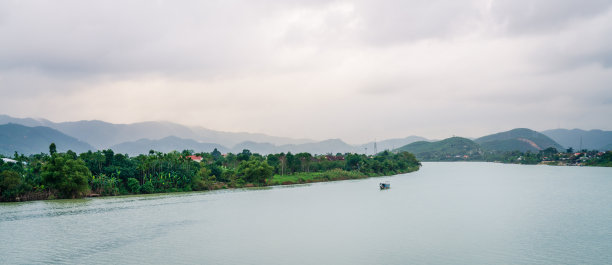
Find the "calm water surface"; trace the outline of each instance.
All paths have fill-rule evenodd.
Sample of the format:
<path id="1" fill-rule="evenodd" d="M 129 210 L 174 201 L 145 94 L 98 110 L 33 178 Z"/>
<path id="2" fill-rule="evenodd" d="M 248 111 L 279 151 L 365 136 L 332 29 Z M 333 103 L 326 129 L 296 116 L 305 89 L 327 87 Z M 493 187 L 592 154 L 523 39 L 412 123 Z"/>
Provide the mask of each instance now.
<path id="1" fill-rule="evenodd" d="M 612 168 L 591 168 L 507 165 L 488 163 L 425 163 L 419 172 L 389 177 L 254 190 L 240 190 L 146 196 L 139 196 L 0 204 L 0 264 L 284 264 L 612 264 Z M 382 181 L 391 181 L 391 190 L 380 191 L 377 184 Z"/>

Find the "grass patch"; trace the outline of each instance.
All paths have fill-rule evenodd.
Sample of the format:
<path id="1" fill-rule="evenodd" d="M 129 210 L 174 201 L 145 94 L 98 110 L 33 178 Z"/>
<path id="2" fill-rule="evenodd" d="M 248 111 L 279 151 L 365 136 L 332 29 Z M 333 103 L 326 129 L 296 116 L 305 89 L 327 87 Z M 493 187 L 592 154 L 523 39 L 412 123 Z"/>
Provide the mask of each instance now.
<path id="1" fill-rule="evenodd" d="M 371 177 L 384 176 L 406 173 L 418 170 L 418 166 L 417 168 L 408 170 L 404 172 L 389 172 L 378 174 L 370 173 L 370 174 L 357 171 L 348 171 L 339 169 L 335 169 L 323 172 L 302 172 L 296 173 L 289 175 L 274 175 L 267 185 L 286 185 L 306 183 L 320 182 L 341 180 L 354 179 L 359 179 Z"/>

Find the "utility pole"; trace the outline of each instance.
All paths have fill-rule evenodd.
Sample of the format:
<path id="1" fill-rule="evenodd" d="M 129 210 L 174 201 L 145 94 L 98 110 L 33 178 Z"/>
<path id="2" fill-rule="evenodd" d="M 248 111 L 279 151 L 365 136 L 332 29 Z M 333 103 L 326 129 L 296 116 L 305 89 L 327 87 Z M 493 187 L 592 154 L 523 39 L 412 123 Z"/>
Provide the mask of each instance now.
<path id="1" fill-rule="evenodd" d="M 374 154 L 375 156 L 378 152 L 377 151 L 377 145 L 376 140 L 375 138 L 374 145 Z"/>

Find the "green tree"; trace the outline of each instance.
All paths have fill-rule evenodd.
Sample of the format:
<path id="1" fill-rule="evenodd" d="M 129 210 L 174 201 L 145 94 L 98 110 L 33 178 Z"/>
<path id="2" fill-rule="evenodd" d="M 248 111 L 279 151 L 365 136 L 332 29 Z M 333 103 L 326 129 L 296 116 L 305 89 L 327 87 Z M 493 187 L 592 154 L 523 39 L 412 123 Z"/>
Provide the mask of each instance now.
<path id="1" fill-rule="evenodd" d="M 295 155 L 295 157 L 300 163 L 302 172 L 310 172 L 310 165 L 312 160 L 312 156 L 310 153 L 302 152 L 304 153 L 299 153 Z"/>
<path id="2" fill-rule="evenodd" d="M 155 190 L 153 185 L 151 181 L 146 181 L 141 187 L 141 192 L 146 194 L 150 194 L 154 192 Z"/>
<path id="3" fill-rule="evenodd" d="M 50 155 L 53 155 L 57 153 L 56 143 L 55 145 L 55 143 L 51 143 L 49 147 L 49 151 Z"/>
<path id="4" fill-rule="evenodd" d="M 211 165 L 207 165 L 206 167 L 208 170 L 210 176 L 214 176 L 221 181 L 224 181 L 224 179 L 222 179 L 222 168 L 215 164 L 209 164 Z"/>
<path id="5" fill-rule="evenodd" d="M 222 156 L 221 152 L 216 149 L 218 148 L 214 148 L 214 149 L 211 154 L 214 158 L 215 156 L 215 159 L 222 157 Z"/>
<path id="6" fill-rule="evenodd" d="M 232 153 L 228 153 L 225 158 L 224 161 L 224 165 L 229 168 L 236 168 L 237 166 L 238 161 L 236 155 Z"/>
<path id="7" fill-rule="evenodd" d="M 208 169 L 204 167 L 199 170 L 192 178 L 191 182 L 192 186 L 192 190 L 203 190 L 207 188 L 207 184 L 206 181 L 208 178 L 209 174 Z"/>
<path id="8" fill-rule="evenodd" d="M 55 154 L 51 157 L 50 161 L 43 166 L 41 175 L 44 183 L 52 189 L 56 191 L 59 198 L 77 198 L 85 196 L 89 191 L 88 179 L 91 179 L 91 173 L 84 163 L 81 159 L 73 159 L 70 155 L 64 154 Z"/>
<path id="9" fill-rule="evenodd" d="M 130 192 L 136 194 L 140 192 L 140 190 L 141 186 L 138 180 L 134 178 L 128 178 L 127 183 L 128 188 Z"/>
<path id="10" fill-rule="evenodd" d="M 285 170 L 287 170 L 290 174 L 297 171 L 299 167 L 299 160 L 290 152 L 288 152 L 285 156 Z"/>
<path id="11" fill-rule="evenodd" d="M 243 149 L 243 151 L 239 154 L 237 156 L 237 160 L 241 162 L 242 161 L 248 161 L 250 158 L 252 154 L 249 149 Z"/>
<path id="12" fill-rule="evenodd" d="M 22 191 L 22 179 L 20 175 L 16 172 L 12 170 L 7 170 L 0 173 L 0 193 L 2 200 L 7 201 L 13 201 Z"/>
<path id="13" fill-rule="evenodd" d="M 251 160 L 249 161 L 245 161 L 241 162 L 238 170 L 239 174 L 243 177 L 246 182 L 257 184 L 265 184 L 267 179 L 271 178 L 274 172 L 274 168 L 270 166 L 264 160 L 263 162 L 256 160 Z"/>
<path id="14" fill-rule="evenodd" d="M 346 157 L 346 169 L 350 171 L 351 170 L 357 170 L 359 171 L 360 169 L 362 158 L 360 155 L 356 154 L 348 154 Z"/>

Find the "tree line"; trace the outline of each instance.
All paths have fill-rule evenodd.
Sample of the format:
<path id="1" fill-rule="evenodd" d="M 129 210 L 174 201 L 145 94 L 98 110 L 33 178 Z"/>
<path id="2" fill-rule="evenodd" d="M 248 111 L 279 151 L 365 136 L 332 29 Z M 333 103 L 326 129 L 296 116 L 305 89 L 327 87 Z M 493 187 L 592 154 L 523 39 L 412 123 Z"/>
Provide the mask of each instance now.
<path id="1" fill-rule="evenodd" d="M 357 172 L 365 176 L 374 175 L 388 175 L 418 170 L 420 164 L 412 154 L 405 152 L 399 153 L 383 152 L 374 156 L 347 153 L 341 154 L 313 155 L 309 153 L 286 153 L 263 155 L 244 150 L 240 153 L 222 154 L 216 149 L 209 153 L 203 152 L 198 153 L 188 150 L 165 153 L 152 150 L 147 154 L 131 157 L 126 154 L 119 154 L 110 149 L 77 154 L 70 150 L 64 153 L 58 153 L 56 145 L 51 143 L 48 154 L 43 153 L 27 156 L 16 153 L 12 158 L 0 160 L 0 201 L 17 201 L 60 198 L 80 198 L 86 196 L 110 196 L 114 195 L 206 190 L 271 185 L 274 175 L 282 176 L 286 175 L 335 171 L 347 175 L 351 172 Z"/>
<path id="2" fill-rule="evenodd" d="M 516 164 L 539 164 L 562 165 L 591 166 L 612 167 L 612 151 L 603 152 L 596 150 L 586 150 L 588 149 L 576 150 L 570 148 L 563 150 L 558 150 L 554 147 L 550 147 L 536 152 L 529 151 L 525 152 L 517 151 L 472 151 L 458 154 L 454 153 L 436 152 L 438 153 L 431 152 L 419 153 L 419 159 L 426 161 L 473 161 L 496 162 Z"/>

